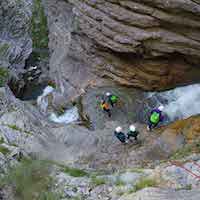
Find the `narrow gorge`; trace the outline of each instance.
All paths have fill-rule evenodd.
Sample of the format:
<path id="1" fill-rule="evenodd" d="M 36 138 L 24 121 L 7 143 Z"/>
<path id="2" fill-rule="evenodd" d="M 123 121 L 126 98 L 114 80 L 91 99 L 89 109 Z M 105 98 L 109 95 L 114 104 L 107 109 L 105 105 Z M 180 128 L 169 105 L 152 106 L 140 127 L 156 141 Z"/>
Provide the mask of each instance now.
<path id="1" fill-rule="evenodd" d="M 200 0 L 1 0 L 0 5 L 0 200 L 7 200 L 174 200 L 200 200 L 200 71 Z M 132 123 L 139 132 L 138 141 L 130 141 L 124 144 L 117 139 L 114 134 L 116 127 L 121 127 L 125 134 Z M 147 126 L 151 111 L 161 105 L 165 106 L 163 111 L 164 119 L 159 125 L 149 133 Z M 111 108 L 111 118 L 101 108 L 102 99 L 108 92 L 116 95 L 119 99 L 118 104 Z"/>

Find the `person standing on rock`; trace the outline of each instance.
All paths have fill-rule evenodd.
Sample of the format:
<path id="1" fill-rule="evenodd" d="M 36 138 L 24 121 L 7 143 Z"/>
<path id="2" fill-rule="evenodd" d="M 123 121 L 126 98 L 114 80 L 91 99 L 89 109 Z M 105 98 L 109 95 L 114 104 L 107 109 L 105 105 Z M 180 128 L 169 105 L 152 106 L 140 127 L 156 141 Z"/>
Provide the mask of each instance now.
<path id="1" fill-rule="evenodd" d="M 134 125 L 130 125 L 129 128 L 129 132 L 127 133 L 127 137 L 128 141 L 132 136 L 135 140 L 136 142 L 138 140 L 137 137 L 139 135 L 139 131 L 137 131 L 135 126 Z"/>
<path id="2" fill-rule="evenodd" d="M 164 108 L 164 106 L 160 105 L 162 106 L 160 106 L 156 109 L 152 110 L 150 115 L 148 123 L 147 130 L 149 131 L 153 130 L 151 129 L 154 128 L 160 123 L 158 122 L 162 122 L 164 118 L 164 115 L 163 117 L 162 112 Z"/>
<path id="3" fill-rule="evenodd" d="M 127 140 L 125 139 L 127 139 L 125 134 L 122 132 L 122 128 L 121 127 L 117 127 L 114 132 L 114 135 L 118 138 L 116 139 L 120 140 L 120 142 L 125 144 L 126 142 L 127 144 Z"/>
<path id="4" fill-rule="evenodd" d="M 107 91 L 106 95 L 108 103 L 110 103 L 110 104 L 113 108 L 114 106 L 117 102 L 118 101 L 118 97 L 117 96 L 112 94 L 108 92 Z"/>
<path id="5" fill-rule="evenodd" d="M 109 117 L 111 117 L 111 111 L 109 105 L 106 101 L 102 99 L 100 105 L 103 111 L 107 112 Z"/>

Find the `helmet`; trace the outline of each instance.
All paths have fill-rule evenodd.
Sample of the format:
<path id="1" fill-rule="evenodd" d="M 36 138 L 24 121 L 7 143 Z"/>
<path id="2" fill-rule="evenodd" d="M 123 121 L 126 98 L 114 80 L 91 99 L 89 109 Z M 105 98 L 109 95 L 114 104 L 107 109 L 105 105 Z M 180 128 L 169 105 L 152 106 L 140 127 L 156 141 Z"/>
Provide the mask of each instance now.
<path id="1" fill-rule="evenodd" d="M 136 128 L 134 125 L 130 125 L 129 127 L 130 131 L 135 132 Z"/>
<path id="2" fill-rule="evenodd" d="M 118 127 L 114 130 L 119 133 L 120 132 L 122 131 L 122 128 L 120 127 Z"/>
<path id="3" fill-rule="evenodd" d="M 106 96 L 110 96 L 112 94 L 108 92 L 107 91 Z"/>
<path id="4" fill-rule="evenodd" d="M 158 107 L 158 110 L 163 111 L 164 107 L 163 105 L 162 105 Z"/>

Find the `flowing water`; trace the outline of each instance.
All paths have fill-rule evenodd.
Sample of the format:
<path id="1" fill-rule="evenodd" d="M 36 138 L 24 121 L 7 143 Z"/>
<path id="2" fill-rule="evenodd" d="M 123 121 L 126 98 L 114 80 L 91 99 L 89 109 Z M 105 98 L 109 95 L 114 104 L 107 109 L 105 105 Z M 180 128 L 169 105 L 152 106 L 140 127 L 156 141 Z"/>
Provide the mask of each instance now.
<path id="1" fill-rule="evenodd" d="M 58 116 L 54 113 L 50 113 L 50 115 L 49 120 L 53 122 L 59 123 L 63 123 L 67 124 L 78 120 L 79 118 L 78 110 L 77 107 L 73 107 L 71 108 L 66 110 L 63 115 Z M 48 96 L 54 91 L 54 88 L 50 86 L 47 86 L 43 91 L 42 95 L 40 95 L 37 99 L 37 104 L 40 109 L 44 114 L 47 113 L 47 109 L 49 104 L 48 100 Z"/>
<path id="2" fill-rule="evenodd" d="M 55 113 L 51 113 L 50 118 L 49 116 L 50 121 L 52 121 L 58 123 L 63 123 L 67 124 L 78 120 L 79 118 L 78 110 L 77 107 L 72 107 L 72 108 L 65 111 L 64 114 L 63 114 L 59 116 L 58 117 Z"/>
<path id="3" fill-rule="evenodd" d="M 200 114 L 200 84 L 193 84 L 195 85 L 191 85 L 182 87 L 175 88 L 175 89 L 163 92 L 155 93 L 149 93 L 148 96 L 152 101 L 156 102 L 156 106 L 163 104 L 165 107 L 164 111 L 168 117 L 169 121 L 173 121 L 179 119 L 184 119 L 189 117 L 193 115 Z"/>
<path id="4" fill-rule="evenodd" d="M 43 113 L 46 113 L 48 105 L 48 95 L 52 93 L 54 89 L 53 87 L 49 86 L 47 86 L 43 91 L 42 95 L 40 95 L 37 99 L 37 104 L 40 109 Z"/>
<path id="5" fill-rule="evenodd" d="M 165 124 L 174 121 L 178 119 L 184 119 L 189 117 L 193 115 L 200 114 L 200 84 L 195 84 L 187 86 L 180 87 L 167 91 L 163 92 L 159 92 L 147 93 L 143 96 L 140 102 L 142 106 L 138 106 L 139 113 L 137 117 L 138 121 L 146 123 L 147 117 L 151 110 L 152 109 L 162 104 L 165 108 L 164 110 L 165 118 Z M 59 116 L 55 113 L 50 113 L 49 120 L 58 123 L 65 123 L 67 124 L 78 120 L 79 116 L 77 107 L 73 107 L 66 110 L 63 114 Z M 48 101 L 48 95 L 52 93 L 54 89 L 50 86 L 47 86 L 43 91 L 42 95 L 37 98 L 37 103 L 43 113 L 47 113 Z"/>

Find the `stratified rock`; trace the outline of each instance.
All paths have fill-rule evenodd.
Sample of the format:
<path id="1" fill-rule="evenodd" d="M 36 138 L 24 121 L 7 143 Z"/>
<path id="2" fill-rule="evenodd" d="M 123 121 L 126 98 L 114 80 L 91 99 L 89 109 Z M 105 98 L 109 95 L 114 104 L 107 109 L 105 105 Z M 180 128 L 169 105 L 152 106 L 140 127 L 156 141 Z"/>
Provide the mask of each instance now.
<path id="1" fill-rule="evenodd" d="M 7 67 L 9 66 L 17 75 L 24 70 L 23 69 L 25 62 L 32 50 L 32 41 L 29 34 L 30 30 L 31 21 L 32 13 L 32 0 L 4 0 L 0 2 L 0 66 Z"/>
<path id="2" fill-rule="evenodd" d="M 200 134 L 200 117 L 198 114 L 197 116 L 193 116 L 187 119 L 181 120 L 179 120 L 173 123 L 169 126 L 168 125 L 168 130 L 164 131 L 166 132 L 170 132 L 176 135 L 178 135 L 180 134 L 184 136 L 186 140 L 186 141 L 191 142 L 199 138 Z"/>
<path id="3" fill-rule="evenodd" d="M 51 56 L 50 69 L 52 78 L 55 78 L 57 85 L 63 95 L 69 99 L 71 97 L 81 93 L 82 89 L 95 85 L 99 85 L 106 84 L 108 80 L 112 79 L 116 83 L 131 87 L 138 87 L 147 90 L 161 90 L 181 85 L 199 81 L 200 69 L 194 65 L 188 63 L 200 63 L 200 45 L 199 38 L 200 34 L 199 30 L 200 26 L 198 22 L 200 19 L 200 3 L 189 0 L 185 1 L 171 1 L 167 3 L 163 0 L 157 1 L 149 1 L 145 0 L 141 1 L 93 0 L 72 0 L 66 1 L 44 0 L 48 17 Z"/>

